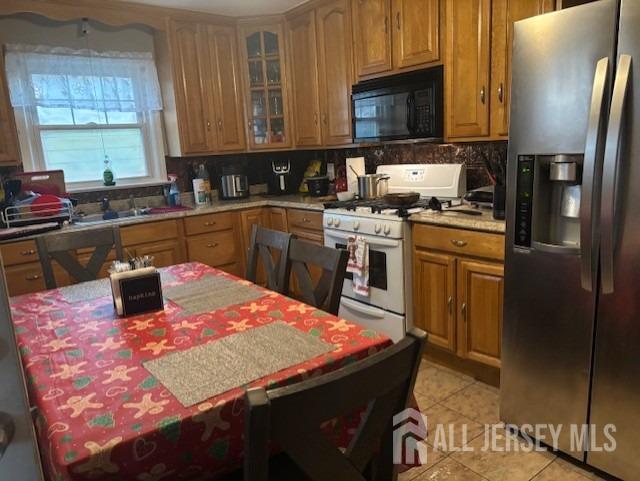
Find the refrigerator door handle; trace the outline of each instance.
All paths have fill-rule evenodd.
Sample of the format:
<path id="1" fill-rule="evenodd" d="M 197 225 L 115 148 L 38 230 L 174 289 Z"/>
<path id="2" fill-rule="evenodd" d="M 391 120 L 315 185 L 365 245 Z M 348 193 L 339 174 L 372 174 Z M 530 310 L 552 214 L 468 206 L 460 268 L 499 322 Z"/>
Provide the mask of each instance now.
<path id="1" fill-rule="evenodd" d="M 595 276 L 597 265 L 598 243 L 597 233 L 599 216 L 597 211 L 599 207 L 600 193 L 600 182 L 602 167 L 601 154 L 606 111 L 605 104 L 605 93 L 607 89 L 609 72 L 609 60 L 607 56 L 597 62 L 594 78 L 586 141 L 585 146 L 582 191 L 580 210 L 581 215 L 580 232 L 581 260 L 581 284 L 583 289 L 593 293 Z"/>
<path id="2" fill-rule="evenodd" d="M 630 77 L 632 57 L 624 54 L 619 57 L 613 92 L 606 142 L 604 158 L 603 181 L 601 211 L 601 263 L 602 273 L 601 278 L 602 290 L 603 294 L 610 294 L 614 292 L 614 256 L 616 200 L 615 193 L 617 184 L 620 161 L 620 152 L 625 108 Z"/>

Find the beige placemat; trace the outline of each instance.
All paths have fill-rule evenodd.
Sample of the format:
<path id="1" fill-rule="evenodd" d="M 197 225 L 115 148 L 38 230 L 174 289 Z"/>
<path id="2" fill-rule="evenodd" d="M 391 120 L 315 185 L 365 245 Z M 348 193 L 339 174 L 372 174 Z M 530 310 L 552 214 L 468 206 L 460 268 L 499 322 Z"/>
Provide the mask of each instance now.
<path id="1" fill-rule="evenodd" d="M 76 284 L 59 288 L 59 292 L 65 300 L 70 303 L 74 303 L 92 300 L 113 295 L 112 294 L 110 280 L 106 278 L 96 280 L 83 282 Z M 161 272 L 161 282 L 164 283 L 174 282 L 176 280 L 174 276 L 168 273 Z"/>
<path id="2" fill-rule="evenodd" d="M 232 305 L 241 304 L 255 300 L 266 295 L 266 292 L 250 285 L 242 285 L 235 280 L 219 276 L 206 276 L 199 280 L 164 289 L 164 296 L 172 301 L 191 314 L 199 314 L 212 311 Z"/>
<path id="3" fill-rule="evenodd" d="M 160 358 L 143 363 L 144 367 L 177 398 L 184 407 L 189 407 L 229 390 L 332 351 L 336 347 L 310 334 L 305 333 L 282 322 L 276 322 L 232 335 L 180 352 L 166 355 Z"/>

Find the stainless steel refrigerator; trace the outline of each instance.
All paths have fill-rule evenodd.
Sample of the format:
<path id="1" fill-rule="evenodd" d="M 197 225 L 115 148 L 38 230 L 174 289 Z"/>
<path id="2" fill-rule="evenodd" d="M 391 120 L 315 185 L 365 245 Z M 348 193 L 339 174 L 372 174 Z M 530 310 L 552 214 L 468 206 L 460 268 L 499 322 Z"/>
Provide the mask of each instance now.
<path id="1" fill-rule="evenodd" d="M 558 444 L 559 449 L 606 472 L 626 480 L 640 480 L 640 70 L 640 0 L 604 0 L 518 22 L 515 26 L 512 71 L 512 97 L 508 168 L 508 190 L 501 398 L 501 419 L 507 423 L 522 427 L 525 423 L 563 425 Z M 605 424 L 615 424 L 616 450 L 603 452 L 588 449 L 591 443 L 599 446 L 603 439 L 585 439 L 584 444 L 572 446 L 569 425 L 595 424 L 600 435 Z"/>

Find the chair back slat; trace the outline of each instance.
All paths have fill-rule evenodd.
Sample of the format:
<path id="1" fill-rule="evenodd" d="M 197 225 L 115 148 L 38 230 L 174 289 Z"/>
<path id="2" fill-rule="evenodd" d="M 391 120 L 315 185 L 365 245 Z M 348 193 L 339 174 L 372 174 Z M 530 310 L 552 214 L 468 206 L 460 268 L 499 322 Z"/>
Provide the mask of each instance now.
<path id="1" fill-rule="evenodd" d="M 265 464 L 263 443 L 275 442 L 299 468 L 303 470 L 311 481 L 328 481 L 338 479 L 345 481 L 394 480 L 396 475 L 392 460 L 393 416 L 405 408 L 412 393 L 427 337 L 423 331 L 413 328 L 403 340 L 379 353 L 328 374 L 292 385 L 267 391 L 261 388 L 249 389 L 246 394 L 245 459 L 245 481 L 264 481 L 264 477 L 249 477 L 248 468 L 253 473 L 267 473 L 269 464 Z M 320 426 L 326 421 L 355 413 L 364 406 L 368 407 L 346 452 L 342 452 L 324 436 Z M 269 439 L 265 440 L 262 431 L 268 425 Z"/>
<path id="2" fill-rule="evenodd" d="M 123 256 L 119 226 L 79 232 L 71 232 L 42 236 L 36 239 L 37 246 L 46 286 L 49 290 L 57 287 L 52 263 L 53 259 L 78 282 L 83 282 L 97 279 L 100 271 L 111 251 L 115 249 L 116 258 L 121 260 Z M 85 248 L 95 248 L 86 265 L 82 265 L 75 256 L 75 250 Z"/>
<path id="3" fill-rule="evenodd" d="M 294 276 L 300 291 L 299 296 L 303 302 L 335 315 L 338 315 L 341 294 L 345 276 L 348 257 L 347 251 L 318 245 L 305 241 L 293 238 L 289 250 L 289 265 L 288 274 Z M 322 274 L 314 287 L 310 271 L 310 265 L 322 269 Z M 289 294 L 290 282 L 285 282 L 285 294 Z"/>
<path id="4" fill-rule="evenodd" d="M 254 283 L 257 282 L 258 262 L 262 262 L 267 278 L 267 288 L 280 293 L 284 292 L 284 286 L 288 268 L 287 263 L 291 234 L 273 230 L 254 224 L 252 230 L 251 238 L 248 256 L 246 278 Z M 278 257 L 276 261 L 273 256 L 274 250 Z"/>

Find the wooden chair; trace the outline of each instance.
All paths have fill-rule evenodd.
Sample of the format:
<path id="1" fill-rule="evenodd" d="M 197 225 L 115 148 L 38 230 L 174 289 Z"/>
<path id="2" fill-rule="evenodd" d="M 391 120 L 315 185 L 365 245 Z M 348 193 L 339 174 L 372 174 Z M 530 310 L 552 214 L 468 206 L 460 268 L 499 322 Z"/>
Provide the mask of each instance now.
<path id="1" fill-rule="evenodd" d="M 286 480 L 392 481 L 398 477 L 393 462 L 393 417 L 409 405 L 427 336 L 423 331 L 413 328 L 403 340 L 385 350 L 361 361 L 322 376 L 292 385 L 267 391 L 262 388 L 249 389 L 245 395 L 245 453 L 243 474 L 237 473 L 233 479 L 248 481 Z M 320 426 L 326 421 L 354 413 L 365 405 L 366 410 L 361 423 L 346 451 L 340 450 L 325 437 Z M 283 453 L 270 458 L 270 443 L 274 443 L 282 449 Z"/>
<path id="2" fill-rule="evenodd" d="M 300 300 L 334 315 L 338 314 L 340 300 L 348 259 L 348 252 L 344 250 L 321 246 L 305 241 L 293 238 L 291 242 L 288 259 L 287 278 L 285 285 L 285 295 L 289 295 L 291 275 L 295 276 L 299 293 Z M 315 286 L 308 266 L 314 266 L 322 269 L 322 274 Z"/>
<path id="3" fill-rule="evenodd" d="M 86 231 L 63 233 L 38 237 L 36 241 L 40 260 L 42 266 L 45 283 L 49 290 L 57 287 L 52 265 L 53 259 L 78 282 L 95 280 L 112 249 L 115 249 L 117 259 L 123 259 L 120 231 L 118 226 Z M 74 250 L 95 247 L 86 265 L 82 265 L 73 254 Z"/>
<path id="4" fill-rule="evenodd" d="M 267 277 L 267 288 L 280 293 L 284 292 L 287 269 L 287 261 L 291 238 L 291 234 L 286 233 L 265 228 L 254 224 L 252 230 L 248 259 L 246 278 L 254 283 L 257 282 L 258 260 L 260 258 Z M 277 259 L 274 259 L 273 250 L 278 252 Z"/>

